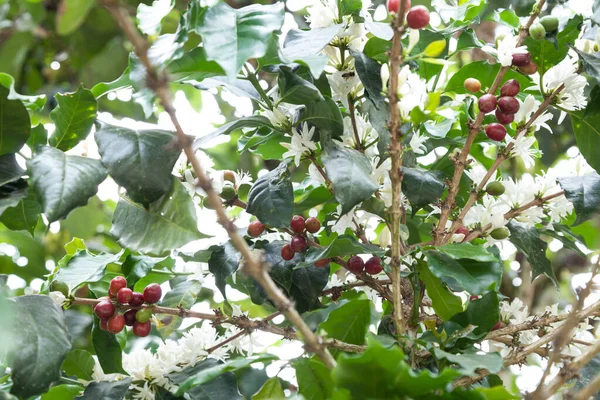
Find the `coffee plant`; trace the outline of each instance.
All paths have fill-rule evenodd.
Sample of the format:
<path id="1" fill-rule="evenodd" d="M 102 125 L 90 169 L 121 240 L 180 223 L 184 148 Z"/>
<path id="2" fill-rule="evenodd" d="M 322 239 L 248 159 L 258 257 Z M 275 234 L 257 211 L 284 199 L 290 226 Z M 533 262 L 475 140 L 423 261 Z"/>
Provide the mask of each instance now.
<path id="1" fill-rule="evenodd" d="M 525 1 L 443 0 L 304 0 L 266 2 L 186 0 L 0 0 L 0 333 L 0 399 L 417 399 L 600 399 L 600 297 L 598 293 L 600 196 L 600 0 Z"/>

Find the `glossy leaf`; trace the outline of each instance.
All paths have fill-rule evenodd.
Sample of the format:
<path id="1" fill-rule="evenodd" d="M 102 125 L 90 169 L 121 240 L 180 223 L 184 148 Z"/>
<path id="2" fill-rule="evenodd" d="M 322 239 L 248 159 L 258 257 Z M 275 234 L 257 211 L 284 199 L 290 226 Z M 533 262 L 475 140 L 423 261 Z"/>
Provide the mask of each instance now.
<path id="1" fill-rule="evenodd" d="M 0 156 L 6 154 L 18 152 L 27 141 L 30 135 L 31 125 L 28 111 L 20 100 L 9 100 L 10 90 L 0 84 Z"/>
<path id="2" fill-rule="evenodd" d="M 20 200 L 18 204 L 13 207 L 10 207 L 4 210 L 0 217 L 0 222 L 8 228 L 12 230 L 23 230 L 29 232 L 32 236 L 37 225 L 42 210 L 34 190 L 30 187 L 28 190 L 27 196 Z"/>
<path id="3" fill-rule="evenodd" d="M 46 95 L 41 95 L 33 96 L 23 95 L 16 92 L 15 87 L 15 79 L 11 75 L 4 73 L 0 73 L 0 84 L 9 90 L 8 99 L 11 100 L 20 100 L 23 104 L 28 110 L 35 111 L 43 108 L 46 102 Z"/>
<path id="4" fill-rule="evenodd" d="M 120 259 L 122 252 L 116 255 L 104 253 L 94 255 L 86 250 L 78 250 L 69 260 L 65 267 L 60 268 L 55 276 L 55 280 L 62 281 L 73 290 L 88 282 L 96 282 L 102 279 L 107 265 L 116 262 Z"/>
<path id="5" fill-rule="evenodd" d="M 28 191 L 28 187 L 27 182 L 23 179 L 19 179 L 17 180 L 6 184 L 0 187 L 0 215 L 6 210 L 12 207 L 16 207 L 22 199 L 26 198 Z"/>
<path id="6" fill-rule="evenodd" d="M 454 243 L 438 247 L 435 249 L 455 259 L 469 259 L 481 262 L 495 262 L 498 260 L 497 256 L 481 245 L 474 245 L 470 243 Z"/>
<path id="7" fill-rule="evenodd" d="M 378 103 L 382 102 L 385 98 L 382 94 L 382 90 L 381 65 L 376 61 L 364 55 L 363 53 L 355 51 L 350 51 L 355 60 L 355 65 L 356 71 L 368 94 L 368 97 Z"/>
<path id="8" fill-rule="evenodd" d="M 496 325 L 500 318 L 499 307 L 499 301 L 497 293 L 493 292 L 489 292 L 481 297 L 480 299 L 470 301 L 467 310 L 454 316 L 451 321 L 456 323 L 466 328 L 470 325 L 477 327 L 472 333 L 478 337 L 483 337 Z"/>
<path id="9" fill-rule="evenodd" d="M 329 97 L 325 97 L 324 101 L 310 103 L 306 105 L 305 109 L 299 122 L 302 123 L 306 122 L 311 126 L 315 126 L 319 135 L 330 134 L 332 138 L 340 138 L 344 132 L 344 127 L 342 115 L 336 103 Z"/>
<path id="10" fill-rule="evenodd" d="M 319 90 L 315 85 L 299 76 L 288 67 L 282 66 L 279 70 L 279 76 L 278 83 L 280 94 L 280 101 L 292 104 L 297 104 L 301 105 L 313 102 L 324 101 L 324 99 Z"/>
<path id="11" fill-rule="evenodd" d="M 296 373 L 299 393 L 307 400 L 326 400 L 331 398 L 333 387 L 333 382 L 330 370 L 318 359 L 301 358 L 292 363 Z"/>
<path id="12" fill-rule="evenodd" d="M 403 174 L 402 189 L 411 204 L 417 208 L 421 208 L 435 202 L 440 199 L 444 191 L 445 187 L 442 174 L 437 171 L 427 171 L 415 168 L 402 167 Z"/>
<path id="13" fill-rule="evenodd" d="M 586 117 L 584 111 L 570 113 L 573 128 L 573 132 L 577 141 L 577 145 L 579 150 L 589 165 L 597 171 L 600 171 L 600 159 L 596 156 L 595 147 L 600 145 L 600 115 L 597 115 Z"/>
<path id="14" fill-rule="evenodd" d="M 25 172 L 18 164 L 16 160 L 15 154 L 10 154 L 0 155 L 0 186 L 4 185 L 7 183 L 15 181 L 21 177 Z"/>
<path id="15" fill-rule="evenodd" d="M 272 129 L 277 130 L 265 116 L 254 116 L 244 117 L 225 124 L 218 128 L 214 131 L 206 135 L 199 137 L 194 140 L 194 148 L 197 149 L 201 147 L 205 143 L 221 135 L 229 134 L 239 129 L 246 128 L 266 127 Z"/>
<path id="16" fill-rule="evenodd" d="M 40 400 L 71 400 L 81 393 L 85 389 L 81 386 L 77 385 L 63 384 L 53 386 L 50 390 L 41 396 Z M 2 398 L 0 395 L 0 399 Z"/>
<path id="17" fill-rule="evenodd" d="M 438 278 L 431 272 L 426 264 L 420 262 L 418 269 L 420 278 L 425 285 L 428 295 L 432 301 L 432 306 L 438 316 L 446 321 L 456 314 L 463 311 L 462 302 L 461 298 L 455 295 L 444 286 L 439 278 Z"/>
<path id="18" fill-rule="evenodd" d="M 168 263 L 171 259 L 164 257 L 159 258 L 140 255 L 129 255 L 123 263 L 122 266 L 122 270 L 127 280 L 128 286 L 130 287 L 136 284 L 139 280 L 148 275 L 157 264 L 164 262 Z"/>
<path id="19" fill-rule="evenodd" d="M 541 239 L 538 230 L 534 227 L 528 228 L 518 223 L 511 222 L 507 225 L 511 233 L 510 240 L 517 248 L 525 254 L 532 267 L 532 282 L 538 275 L 545 274 L 558 288 L 558 282 L 550 261 L 546 255 L 548 245 L 545 241 Z"/>
<path id="20" fill-rule="evenodd" d="M 313 76 L 317 77 L 321 76 L 328 59 L 328 58 L 320 52 L 332 41 L 335 36 L 341 29 L 341 25 L 333 25 L 328 27 L 305 30 L 294 29 L 290 30 L 286 36 L 281 53 L 286 62 L 299 62 L 308 66 Z"/>
<path id="21" fill-rule="evenodd" d="M 224 298 L 227 298 L 225 288 L 227 278 L 237 271 L 241 260 L 241 255 L 230 241 L 221 246 L 215 246 L 211 247 L 212 252 L 208 261 L 210 271 L 215 277 L 215 282 L 222 294 Z"/>
<path id="22" fill-rule="evenodd" d="M 202 284 L 200 282 L 193 280 L 187 280 L 175 286 L 169 291 L 165 295 L 159 305 L 166 307 L 189 309 L 196 301 L 202 288 Z M 174 315 L 160 315 L 159 318 L 161 325 L 157 327 L 157 331 L 165 341 L 181 324 L 184 318 Z"/>
<path id="23" fill-rule="evenodd" d="M 294 212 L 293 203 L 294 196 L 293 189 L 288 168 L 285 163 L 281 163 L 277 168 L 262 176 L 256 181 L 250 190 L 248 197 L 247 212 L 254 215 L 264 224 L 276 227 L 288 227 Z"/>
<path id="24" fill-rule="evenodd" d="M 122 366 L 122 350 L 116 336 L 106 331 L 103 331 L 99 326 L 99 319 L 94 316 L 94 322 L 91 336 L 94 349 L 100 365 L 104 374 L 118 373 L 122 374 L 126 374 Z"/>
<path id="25" fill-rule="evenodd" d="M 344 342 L 352 344 L 360 345 L 364 344 L 366 335 L 369 329 L 373 312 L 371 299 L 358 299 L 350 301 L 341 307 L 333 311 L 325 322 L 320 325 L 320 328 L 327 332 L 327 337 L 338 339 Z"/>
<path id="26" fill-rule="evenodd" d="M 149 35 L 156 35 L 160 33 L 162 20 L 166 17 L 174 6 L 174 0 L 164 1 L 154 1 L 152 5 L 149 6 L 142 3 L 138 5 L 137 12 L 138 25 L 142 33 Z"/>
<path id="27" fill-rule="evenodd" d="M 86 138 L 90 132 L 96 117 L 97 105 L 96 99 L 91 91 L 80 86 L 76 92 L 54 95 L 58 106 L 51 111 L 50 116 L 55 125 L 55 131 L 49 139 L 50 146 L 66 151 L 76 146 L 78 143 Z"/>
<path id="28" fill-rule="evenodd" d="M 85 350 L 77 349 L 72 349 L 67 355 L 62 366 L 62 370 L 69 376 L 73 376 L 78 379 L 82 379 L 88 381 L 94 380 L 92 376 L 95 363 L 92 354 Z"/>
<path id="29" fill-rule="evenodd" d="M 285 398 L 285 394 L 281 386 L 280 379 L 276 376 L 266 382 L 258 393 L 252 397 L 252 400 L 281 400 Z"/>
<path id="30" fill-rule="evenodd" d="M 478 375 L 477 374 L 476 370 L 482 368 L 487 369 L 489 372 L 494 374 L 500 372 L 504 366 L 503 360 L 499 353 L 478 354 L 474 353 L 470 354 L 466 353 L 462 354 L 455 354 L 449 353 L 435 347 L 434 351 L 435 357 L 439 359 L 443 358 L 454 364 L 456 364 L 460 367 L 458 371 L 465 375 L 472 376 Z"/>
<path id="31" fill-rule="evenodd" d="M 79 400 L 119 400 L 124 399 L 132 380 L 131 378 L 127 378 L 119 381 L 91 382 L 86 388 L 82 396 L 76 398 Z"/>
<path id="32" fill-rule="evenodd" d="M 342 256 L 361 254 L 369 254 L 383 256 L 386 251 L 379 246 L 364 244 L 360 242 L 352 236 L 346 235 L 339 235 L 327 246 L 323 248 L 310 247 L 306 254 L 305 262 L 311 264 L 321 259 Z"/>
<path id="33" fill-rule="evenodd" d="M 467 64 L 451 77 L 446 86 L 445 92 L 453 92 L 457 94 L 467 94 L 464 84 L 465 79 L 473 77 L 478 79 L 481 83 L 483 91 L 490 88 L 501 66 L 499 63 L 491 65 L 486 61 L 478 61 Z M 503 78 L 500 86 L 509 79 L 514 79 L 518 81 L 523 88 L 530 86 L 530 80 L 523 75 L 509 69 Z"/>
<path id="34" fill-rule="evenodd" d="M 600 176 L 597 172 L 589 175 L 559 178 L 558 181 L 565 193 L 565 197 L 573 204 L 577 218 L 575 225 L 577 225 L 588 220 L 600 211 Z"/>
<path id="35" fill-rule="evenodd" d="M 31 128 L 31 133 L 29 138 L 25 144 L 31 149 L 36 149 L 39 145 L 43 146 L 47 145 L 48 141 L 48 134 L 44 126 L 41 123 Z"/>
<path id="36" fill-rule="evenodd" d="M 86 0 L 63 0 L 61 6 L 56 14 L 56 29 L 58 34 L 62 36 L 68 35 L 74 32 L 83 24 L 91 10 L 96 5 L 96 1 Z"/>

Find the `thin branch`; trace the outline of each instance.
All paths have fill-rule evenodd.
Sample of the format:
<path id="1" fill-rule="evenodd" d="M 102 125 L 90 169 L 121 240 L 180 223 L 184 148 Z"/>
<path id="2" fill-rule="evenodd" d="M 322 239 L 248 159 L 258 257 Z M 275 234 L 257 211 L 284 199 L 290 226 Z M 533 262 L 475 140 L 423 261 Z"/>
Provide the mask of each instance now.
<path id="1" fill-rule="evenodd" d="M 362 146 L 362 141 L 358 132 L 358 130 L 356 120 L 354 101 L 350 93 L 347 97 L 349 106 L 348 112 L 349 111 L 351 121 L 354 137 L 356 144 L 356 149 L 361 152 L 365 152 Z"/>
<path id="2" fill-rule="evenodd" d="M 159 74 L 157 70 L 148 57 L 148 43 L 145 38 L 141 36 L 127 13 L 113 0 L 102 0 L 103 4 L 113 16 L 134 46 L 134 51 L 146 69 L 149 87 L 155 92 L 163 107 L 169 116 L 176 130 L 178 143 L 182 148 L 193 168 L 198 180 L 198 185 L 204 190 L 208 197 L 209 203 L 216 211 L 218 221 L 226 230 L 233 244 L 241 254 L 245 262 L 244 269 L 263 289 L 270 300 L 300 332 L 307 350 L 316 353 L 326 366 L 331 369 L 335 367 L 336 362 L 320 339 L 308 326 L 295 308 L 293 302 L 286 297 L 267 272 L 268 266 L 261 257 L 253 253 L 244 239 L 239 234 L 236 226 L 229 218 L 218 195 L 195 154 L 192 140 L 183 130 L 176 115 L 166 74 Z"/>

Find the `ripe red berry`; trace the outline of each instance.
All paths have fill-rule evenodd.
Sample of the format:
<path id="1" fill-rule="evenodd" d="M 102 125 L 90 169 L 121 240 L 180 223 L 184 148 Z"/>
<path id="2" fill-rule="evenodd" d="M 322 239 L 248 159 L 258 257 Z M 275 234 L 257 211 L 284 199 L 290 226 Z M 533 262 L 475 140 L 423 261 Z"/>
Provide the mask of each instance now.
<path id="1" fill-rule="evenodd" d="M 481 97 L 478 102 L 479 107 L 481 112 L 487 113 L 491 112 L 495 110 L 497 106 L 497 100 L 495 96 L 491 94 L 486 94 L 482 96 Z"/>
<path id="2" fill-rule="evenodd" d="M 358 256 L 351 256 L 347 262 L 347 266 L 346 268 L 353 273 L 356 274 L 362 273 L 364 269 L 364 261 Z"/>
<path id="3" fill-rule="evenodd" d="M 490 123 L 486 128 L 486 135 L 491 139 L 497 141 L 503 141 L 507 133 L 506 128 L 502 125 L 498 123 Z"/>
<path id="4" fill-rule="evenodd" d="M 106 319 L 100 319 L 99 328 L 104 331 L 108 331 L 108 327 L 107 326 L 108 320 Z"/>
<path id="5" fill-rule="evenodd" d="M 158 302 L 161 298 L 162 294 L 162 290 L 160 286 L 156 283 L 153 283 L 149 285 L 144 289 L 143 295 L 145 302 L 151 304 Z"/>
<path id="6" fill-rule="evenodd" d="M 144 297 L 142 293 L 137 292 L 133 292 L 132 295 L 132 300 L 130 300 L 129 305 L 135 307 L 141 306 L 144 302 Z"/>
<path id="7" fill-rule="evenodd" d="M 302 216 L 298 215 L 296 215 L 292 217 L 290 224 L 290 226 L 291 230 L 296 233 L 301 234 L 304 232 L 305 228 L 305 220 Z"/>
<path id="8" fill-rule="evenodd" d="M 475 295 L 471 295 L 469 299 L 469 301 L 471 301 L 478 300 L 479 298 L 479 296 Z"/>
<path id="9" fill-rule="evenodd" d="M 494 331 L 500 329 L 502 326 L 502 322 L 499 320 L 492 328 L 491 330 Z"/>
<path id="10" fill-rule="evenodd" d="M 512 60 L 512 64 L 513 66 L 522 67 L 528 65 L 531 61 L 531 56 L 529 52 L 522 54 L 513 54 Z"/>
<path id="11" fill-rule="evenodd" d="M 381 260 L 378 256 L 374 256 L 372 257 L 366 261 L 365 265 L 365 269 L 367 273 L 374 275 L 379 273 L 383 271 L 383 268 L 381 264 Z"/>
<path id="12" fill-rule="evenodd" d="M 121 276 L 117 276 L 110 281 L 109 289 L 109 293 L 112 297 L 116 296 L 120 289 L 127 287 L 127 282 L 125 278 Z"/>
<path id="13" fill-rule="evenodd" d="M 291 248 L 295 253 L 302 252 L 307 249 L 308 246 L 306 238 L 302 236 L 295 236 L 291 239 L 290 246 Z"/>
<path id="14" fill-rule="evenodd" d="M 107 322 L 107 328 L 110 333 L 115 334 L 116 334 L 120 332 L 124 329 L 125 324 L 125 320 L 124 316 L 120 314 L 116 314 L 111 317 Z"/>
<path id="15" fill-rule="evenodd" d="M 99 318 L 102 319 L 106 320 L 114 315 L 115 309 L 115 308 L 112 302 L 108 300 L 104 300 L 100 302 L 94 307 L 94 311 Z"/>
<path id="16" fill-rule="evenodd" d="M 305 222 L 305 226 L 307 231 L 311 233 L 315 233 L 319 231 L 321 227 L 320 221 L 316 218 L 312 217 L 309 217 Z"/>
<path id="17" fill-rule="evenodd" d="M 388 12 L 392 13 L 390 12 L 397 13 L 399 10 L 400 0 L 387 0 L 387 6 Z M 406 13 L 409 9 L 411 5 L 411 0 L 404 0 L 404 9 Z"/>
<path id="18" fill-rule="evenodd" d="M 430 14 L 428 9 L 424 6 L 416 6 L 411 8 L 406 16 L 406 20 L 409 27 L 413 29 L 420 29 L 424 28 L 429 24 L 430 20 Z"/>
<path id="19" fill-rule="evenodd" d="M 518 81 L 514 79 L 511 79 L 504 83 L 504 84 L 501 88 L 501 96 L 505 96 L 514 97 L 519 93 L 521 89 L 520 85 Z"/>
<path id="20" fill-rule="evenodd" d="M 133 326 L 136 320 L 136 316 L 137 310 L 129 310 L 124 314 L 125 324 L 128 326 Z"/>
<path id="21" fill-rule="evenodd" d="M 330 262 L 329 258 L 324 258 L 326 259 L 322 259 L 315 262 L 314 264 L 317 268 L 321 268 L 327 266 Z"/>
<path id="22" fill-rule="evenodd" d="M 151 322 L 147 321 L 143 323 L 136 321 L 133 325 L 133 331 L 134 335 L 140 337 L 144 337 L 148 336 L 151 330 Z"/>
<path id="23" fill-rule="evenodd" d="M 464 86 L 467 91 L 471 93 L 475 93 L 479 92 L 481 88 L 481 85 L 480 81 L 474 78 L 467 78 L 464 82 Z"/>
<path id="24" fill-rule="evenodd" d="M 291 244 L 286 244 L 282 247 L 281 251 L 281 255 L 284 260 L 288 261 L 294 258 L 295 253 L 292 249 L 290 245 Z"/>
<path id="25" fill-rule="evenodd" d="M 123 288 L 118 291 L 117 296 L 117 301 L 122 304 L 126 304 L 130 302 L 133 298 L 133 292 L 131 289 L 127 288 Z"/>
<path id="26" fill-rule="evenodd" d="M 532 62 L 524 66 L 520 67 L 519 66 L 519 71 L 527 75 L 533 75 L 538 72 L 538 67 L 536 63 Z"/>
<path id="27" fill-rule="evenodd" d="M 466 236 L 469 234 L 469 231 L 467 227 L 463 226 L 460 226 L 455 232 L 455 234 L 462 234 Z"/>
<path id="28" fill-rule="evenodd" d="M 501 97 L 498 101 L 498 107 L 503 113 L 510 114 L 514 114 L 518 112 L 520 107 L 520 103 L 519 102 L 516 98 L 512 97 L 504 96 L 505 97 Z"/>
<path id="29" fill-rule="evenodd" d="M 508 114 L 503 112 L 499 109 L 497 109 L 495 113 L 496 119 L 497 117 L 498 122 L 504 125 L 507 125 L 513 122 L 515 118 L 515 114 Z"/>
<path id="30" fill-rule="evenodd" d="M 266 227 L 265 225 L 260 222 L 260 221 L 257 220 L 250 223 L 247 230 L 248 234 L 253 237 L 257 237 L 261 235 L 264 231 Z"/>

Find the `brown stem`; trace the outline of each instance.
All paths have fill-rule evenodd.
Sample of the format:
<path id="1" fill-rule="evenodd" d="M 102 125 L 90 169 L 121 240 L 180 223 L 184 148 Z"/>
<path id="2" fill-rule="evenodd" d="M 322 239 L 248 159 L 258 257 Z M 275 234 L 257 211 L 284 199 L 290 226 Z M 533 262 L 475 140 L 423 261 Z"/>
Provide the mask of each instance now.
<path id="1" fill-rule="evenodd" d="M 361 152 L 363 152 L 362 141 L 358 132 L 357 124 L 356 121 L 354 101 L 351 95 L 348 95 L 348 100 L 350 117 L 353 131 L 354 137 L 356 144 L 356 149 Z"/>

